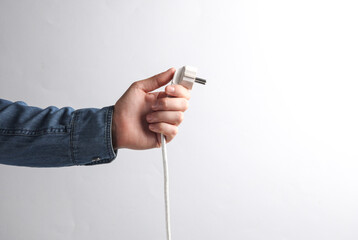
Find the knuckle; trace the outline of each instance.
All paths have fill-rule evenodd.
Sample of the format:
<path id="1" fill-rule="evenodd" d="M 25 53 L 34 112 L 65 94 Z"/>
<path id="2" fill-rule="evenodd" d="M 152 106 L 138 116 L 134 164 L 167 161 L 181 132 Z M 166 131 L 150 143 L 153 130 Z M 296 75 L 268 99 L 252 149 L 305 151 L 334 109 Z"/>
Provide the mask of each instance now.
<path id="1" fill-rule="evenodd" d="M 188 90 L 187 99 L 188 100 L 192 99 L 191 98 L 191 94 Z"/>
<path id="2" fill-rule="evenodd" d="M 130 87 L 131 88 L 139 88 L 140 83 L 137 81 L 135 82 L 133 82 Z"/>
<path id="3" fill-rule="evenodd" d="M 161 102 L 159 104 L 161 105 L 163 109 L 167 109 L 168 105 L 168 101 L 167 98 L 163 98 L 159 100 Z"/>
<path id="4" fill-rule="evenodd" d="M 184 119 L 184 113 L 182 112 L 178 112 L 177 120 L 177 124 L 180 124 Z"/>
<path id="5" fill-rule="evenodd" d="M 186 99 L 189 100 L 191 97 L 190 90 L 189 90 L 186 88 L 182 86 L 179 87 L 181 87 L 180 91 L 182 96 Z"/>
<path id="6" fill-rule="evenodd" d="M 188 109 L 189 107 L 189 105 L 188 100 L 184 99 L 183 100 L 183 104 L 182 102 L 183 108 L 184 111 Z"/>
<path id="7" fill-rule="evenodd" d="M 176 134 L 177 136 L 178 130 L 178 128 L 177 127 L 173 127 L 170 134 L 171 134 L 171 135 L 173 138 Z"/>

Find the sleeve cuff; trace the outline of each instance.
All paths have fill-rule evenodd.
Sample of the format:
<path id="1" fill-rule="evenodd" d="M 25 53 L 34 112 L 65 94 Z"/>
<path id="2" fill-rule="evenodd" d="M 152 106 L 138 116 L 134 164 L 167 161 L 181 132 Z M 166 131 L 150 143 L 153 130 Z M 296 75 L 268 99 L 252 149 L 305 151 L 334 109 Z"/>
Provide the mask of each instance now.
<path id="1" fill-rule="evenodd" d="M 112 140 L 112 132 L 111 134 L 113 112 L 114 106 L 110 106 L 99 109 L 90 108 L 84 109 L 75 110 L 71 123 L 71 130 L 70 143 L 71 159 L 74 165 L 92 165 L 112 162 L 116 157 L 118 151 L 113 149 Z"/>

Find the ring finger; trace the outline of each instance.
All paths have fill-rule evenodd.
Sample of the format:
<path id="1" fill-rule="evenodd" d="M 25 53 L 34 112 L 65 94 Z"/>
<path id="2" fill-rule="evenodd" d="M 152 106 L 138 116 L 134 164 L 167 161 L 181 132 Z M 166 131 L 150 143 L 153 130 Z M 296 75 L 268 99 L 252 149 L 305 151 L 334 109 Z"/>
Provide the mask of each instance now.
<path id="1" fill-rule="evenodd" d="M 184 117 L 184 113 L 180 111 L 156 111 L 158 112 L 153 112 L 147 115 L 146 120 L 147 118 L 148 123 L 152 123 L 163 122 L 175 125 L 177 126 L 183 121 Z"/>

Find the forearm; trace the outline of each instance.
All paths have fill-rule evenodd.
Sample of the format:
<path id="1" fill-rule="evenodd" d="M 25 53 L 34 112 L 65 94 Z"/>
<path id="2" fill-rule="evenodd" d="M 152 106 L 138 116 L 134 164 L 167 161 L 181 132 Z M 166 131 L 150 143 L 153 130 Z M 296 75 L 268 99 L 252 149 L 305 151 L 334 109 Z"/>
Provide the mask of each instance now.
<path id="1" fill-rule="evenodd" d="M 111 162 L 116 156 L 116 152 L 113 149 L 112 144 L 111 127 L 113 111 L 113 106 L 97 109 L 91 108 L 75 110 L 69 107 L 59 109 L 55 107 L 50 107 L 43 109 L 28 106 L 22 102 L 15 102 L 15 103 L 0 99 L 0 163 L 12 165 L 38 167 L 54 167 L 78 165 L 88 165 Z"/>

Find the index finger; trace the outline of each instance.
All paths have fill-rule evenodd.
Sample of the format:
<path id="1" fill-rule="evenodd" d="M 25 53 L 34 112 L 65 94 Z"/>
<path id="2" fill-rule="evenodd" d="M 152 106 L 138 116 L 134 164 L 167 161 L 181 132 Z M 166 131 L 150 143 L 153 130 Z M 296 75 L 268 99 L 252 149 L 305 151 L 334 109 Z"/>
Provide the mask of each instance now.
<path id="1" fill-rule="evenodd" d="M 165 89 L 165 93 L 170 96 L 175 97 L 184 98 L 188 100 L 189 100 L 191 96 L 190 95 L 190 91 L 186 88 L 184 86 L 178 85 L 168 85 Z"/>

